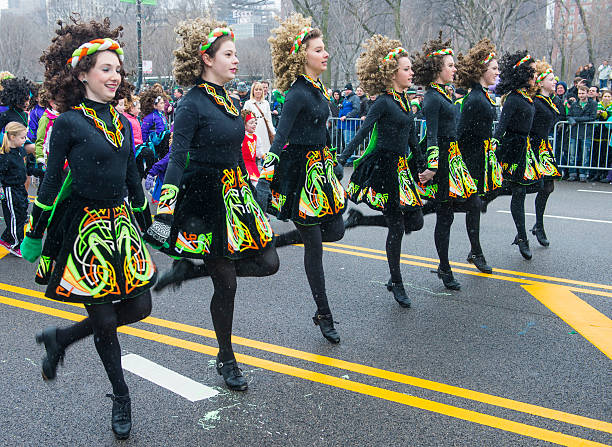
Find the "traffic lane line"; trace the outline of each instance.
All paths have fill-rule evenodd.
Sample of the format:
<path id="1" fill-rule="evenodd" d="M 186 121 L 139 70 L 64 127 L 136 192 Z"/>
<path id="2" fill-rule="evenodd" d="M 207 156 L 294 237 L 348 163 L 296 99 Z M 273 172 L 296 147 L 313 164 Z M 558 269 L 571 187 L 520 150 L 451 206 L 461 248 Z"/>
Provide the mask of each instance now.
<path id="1" fill-rule="evenodd" d="M 568 220 L 581 221 L 599 223 L 612 224 L 612 221 L 595 219 L 581 218 L 564 216 L 552 215 L 544 215 L 544 217 L 549 218 L 554 218 Z M 498 213 L 511 214 L 511 211 L 503 210 L 497 210 Z M 532 213 L 527 213 L 526 211 L 525 215 L 536 216 L 536 214 Z"/>
<path id="2" fill-rule="evenodd" d="M 237 336 L 232 335 L 232 343 L 314 363 L 320 364 L 412 386 L 459 397 L 495 406 L 592 429 L 612 433 L 612 424 L 599 420 L 510 399 L 416 377 L 320 355 Z M 210 338 L 217 339 L 214 331 L 194 326 L 153 317 L 146 317 L 142 322 L 165 328 Z M 83 305 L 72 303 L 63 303 L 79 307 Z M 55 301 L 43 296 L 44 300 Z M 31 291 L 39 296 L 40 292 Z"/>
<path id="3" fill-rule="evenodd" d="M 579 298 L 565 287 L 553 285 L 540 284 L 538 285 L 523 285 L 522 287 L 526 290 L 559 317 L 578 332 L 592 344 L 605 354 L 608 358 L 612 359 L 612 320 Z"/>
<path id="4" fill-rule="evenodd" d="M 594 190 L 587 190 L 579 189 L 576 191 L 581 192 L 594 193 L 611 194 L 612 194 L 612 191 L 608 191 Z"/>
<path id="5" fill-rule="evenodd" d="M 195 381 L 187 377 L 138 355 L 131 353 L 121 357 L 122 366 L 124 370 L 128 371 L 155 384 L 183 397 L 192 402 L 194 402 L 216 396 L 219 391 Z"/>
<path id="6" fill-rule="evenodd" d="M 612 285 L 608 285 L 581 281 L 530 273 L 497 268 L 493 268 L 494 272 L 520 276 L 524 277 L 564 283 L 584 286 L 604 289 L 612 291 Z M 325 245 L 362 251 L 386 255 L 385 251 L 365 247 L 336 243 L 323 243 Z M 406 254 L 401 253 L 402 258 L 434 262 L 437 269 L 438 259 Z M 478 269 L 472 264 L 450 261 L 451 265 L 463 267 L 475 270 Z M 483 274 L 480 276 L 487 277 L 492 276 L 487 274 Z"/>
<path id="7" fill-rule="evenodd" d="M 248 355 L 235 353 L 237 361 L 255 367 L 302 379 L 377 398 L 436 413 L 517 434 L 566 446 L 607 446 L 605 444 L 534 426 L 474 411 L 365 384 L 267 360 L 262 359 Z M 140 329 L 127 326 L 121 326 L 118 331 L 132 336 L 191 351 L 213 356 L 217 354 L 218 348 Z M 0 303 L 19 308 L 75 321 L 82 319 L 82 315 L 72 313 L 28 302 L 0 296 Z"/>
<path id="8" fill-rule="evenodd" d="M 523 284 L 548 284 L 546 283 L 525 278 L 517 278 L 495 274 L 487 274 L 477 271 L 472 271 L 464 269 L 453 269 L 453 273 L 463 273 L 474 276 L 485 278 L 495 279 Z M 373 259 L 387 261 L 386 255 L 382 256 L 374 255 L 372 254 L 333 248 L 325 245 L 324 243 L 323 250 L 338 253 Z M 563 286 L 572 291 L 595 295 L 608 297 L 612 297 L 612 293 L 595 290 L 578 288 L 569 286 Z M 409 265 L 424 267 L 435 270 L 439 266 L 436 264 L 427 264 L 422 262 L 410 261 L 400 259 L 401 263 Z"/>

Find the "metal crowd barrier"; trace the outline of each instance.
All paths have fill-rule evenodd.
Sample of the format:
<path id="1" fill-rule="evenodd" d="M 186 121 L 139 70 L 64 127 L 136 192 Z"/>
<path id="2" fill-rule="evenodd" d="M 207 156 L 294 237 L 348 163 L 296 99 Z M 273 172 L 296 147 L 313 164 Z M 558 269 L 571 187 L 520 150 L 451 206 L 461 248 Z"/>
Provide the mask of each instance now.
<path id="1" fill-rule="evenodd" d="M 609 145 L 612 134 L 612 123 L 603 121 L 580 122 L 572 125 L 567 121 L 559 121 L 555 125 L 551 142 L 559 167 L 569 169 L 571 175 L 587 176 L 601 173 L 596 171 L 606 171 L 612 168 L 612 149 Z"/>

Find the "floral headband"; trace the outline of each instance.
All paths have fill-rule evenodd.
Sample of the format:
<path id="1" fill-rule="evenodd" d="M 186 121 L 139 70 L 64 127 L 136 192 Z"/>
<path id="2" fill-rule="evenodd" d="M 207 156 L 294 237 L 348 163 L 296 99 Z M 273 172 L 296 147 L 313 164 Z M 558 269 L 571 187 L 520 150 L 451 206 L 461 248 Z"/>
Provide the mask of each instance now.
<path id="1" fill-rule="evenodd" d="M 224 36 L 230 36 L 233 42 L 235 40 L 235 36 L 232 30 L 228 28 L 214 28 L 208 35 L 206 40 L 201 44 L 200 51 L 201 54 L 205 53 L 218 38 Z"/>
<path id="2" fill-rule="evenodd" d="M 389 60 L 393 58 L 397 58 L 404 54 L 408 55 L 408 53 L 405 49 L 401 47 L 397 47 L 392 50 L 384 57 L 383 61 Z"/>
<path id="3" fill-rule="evenodd" d="M 446 48 L 444 49 L 440 49 L 428 54 L 426 57 L 429 58 L 436 56 L 453 55 L 454 55 L 454 51 L 450 48 Z"/>
<path id="4" fill-rule="evenodd" d="M 517 68 L 524 63 L 530 60 L 532 60 L 531 56 L 528 54 L 519 61 L 515 64 L 514 68 Z"/>
<path id="5" fill-rule="evenodd" d="M 493 52 L 491 52 L 482 62 L 481 60 L 481 64 L 485 65 L 486 64 L 490 62 L 490 61 L 496 57 L 495 53 Z"/>
<path id="6" fill-rule="evenodd" d="M 554 72 L 550 69 L 547 69 L 547 70 L 539 75 L 536 80 L 536 84 L 537 84 L 544 80 L 549 74 L 553 73 Z"/>
<path id="7" fill-rule="evenodd" d="M 119 58 L 120 62 L 123 62 L 124 58 L 124 51 L 117 42 L 109 38 L 102 39 L 95 39 L 89 42 L 84 43 L 73 52 L 71 58 L 67 61 L 73 68 L 77 66 L 78 62 L 87 55 L 91 55 L 99 51 L 103 51 L 107 50 L 111 51 L 115 51 Z"/>
<path id="8" fill-rule="evenodd" d="M 294 42 L 292 48 L 290 52 L 291 55 L 296 54 L 299 50 L 301 46 L 303 41 L 307 35 L 309 33 L 314 29 L 310 27 L 306 27 L 301 30 L 301 32 L 295 37 Z"/>

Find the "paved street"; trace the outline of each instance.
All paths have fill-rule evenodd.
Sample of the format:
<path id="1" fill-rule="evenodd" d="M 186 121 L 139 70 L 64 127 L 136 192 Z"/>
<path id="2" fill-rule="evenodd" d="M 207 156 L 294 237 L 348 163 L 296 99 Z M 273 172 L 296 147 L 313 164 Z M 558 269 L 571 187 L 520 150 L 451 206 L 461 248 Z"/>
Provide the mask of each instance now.
<path id="1" fill-rule="evenodd" d="M 84 308 L 47 300 L 34 280 L 34 265 L 0 251 L 0 324 L 2 385 L 0 445 L 21 446 L 113 445 L 166 446 L 198 445 L 279 446 L 485 446 L 612 445 L 612 185 L 557 182 L 549 201 L 545 223 L 551 246 L 543 249 L 530 233 L 533 260 L 525 261 L 511 243 L 515 234 L 507 196 L 493 202 L 481 221 L 481 242 L 493 275 L 483 275 L 465 261 L 469 246 L 463 215 L 457 213 L 451 237 L 450 257 L 462 291 L 449 292 L 431 271 L 438 265 L 433 239 L 435 216 L 426 216 L 424 229 L 403 238 L 402 270 L 413 308 L 401 309 L 384 286 L 389 276 L 384 250 L 386 228 L 362 227 L 347 231 L 342 242 L 325 244 L 326 286 L 342 343 L 330 346 L 311 321 L 315 310 L 302 265 L 303 247 L 291 246 L 280 249 L 281 269 L 276 276 L 260 279 L 239 279 L 234 322 L 234 348 L 250 384 L 247 393 L 228 392 L 214 367 L 216 346 L 209 309 L 212 286 L 210 278 L 186 283 L 180 291 L 154 295 L 154 311 L 149 319 L 121 330 L 122 351 L 144 358 L 219 393 L 194 402 L 148 379 L 126 371 L 132 398 L 134 426 L 129 441 L 116 442 L 110 429 L 110 387 L 91 338 L 70 347 L 56 381 L 47 384 L 41 380 L 39 362 L 44 350 L 34 342 L 34 334 L 42 328 L 82 319 Z M 155 251 L 154 258 L 161 272 L 168 268 L 171 260 Z M 527 196 L 526 212 L 533 213 L 534 194 Z M 288 223 L 274 222 L 277 232 L 292 228 Z M 536 217 L 527 215 L 529 229 Z"/>

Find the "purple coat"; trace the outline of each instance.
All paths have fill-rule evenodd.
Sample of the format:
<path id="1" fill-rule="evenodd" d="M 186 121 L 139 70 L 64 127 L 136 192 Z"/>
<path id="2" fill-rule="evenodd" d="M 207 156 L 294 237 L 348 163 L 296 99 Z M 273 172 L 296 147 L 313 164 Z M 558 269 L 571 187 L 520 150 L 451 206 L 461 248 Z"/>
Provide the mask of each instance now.
<path id="1" fill-rule="evenodd" d="M 144 117 L 141 125 L 142 135 L 143 142 L 145 143 L 149 140 L 149 136 L 154 133 L 160 133 L 168 129 L 168 125 L 167 121 L 163 115 L 156 110 Z"/>
<path id="2" fill-rule="evenodd" d="M 152 167 L 149 171 L 148 175 L 156 177 L 163 179 L 169 162 L 170 150 L 165 156 L 152 166 Z"/>
<path id="3" fill-rule="evenodd" d="M 38 124 L 40 119 L 43 115 L 46 109 L 37 104 L 30 112 L 29 115 L 28 130 L 27 137 L 31 142 L 35 142 L 37 137 Z"/>

